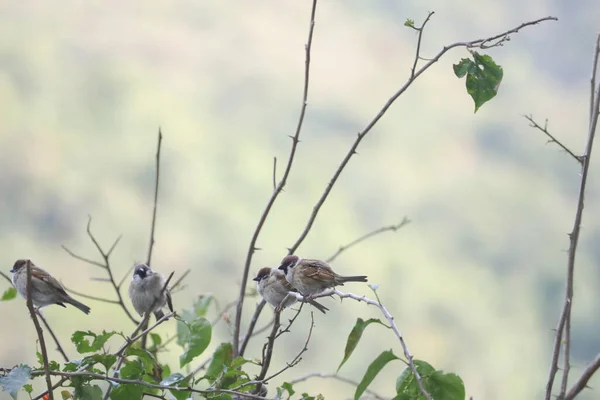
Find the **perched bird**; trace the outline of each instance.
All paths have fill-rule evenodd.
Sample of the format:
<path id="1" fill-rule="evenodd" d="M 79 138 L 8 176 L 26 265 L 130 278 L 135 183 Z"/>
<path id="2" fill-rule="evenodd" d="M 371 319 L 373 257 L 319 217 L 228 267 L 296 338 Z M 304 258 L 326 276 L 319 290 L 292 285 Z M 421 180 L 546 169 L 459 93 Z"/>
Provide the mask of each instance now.
<path id="1" fill-rule="evenodd" d="M 128 290 L 129 296 L 136 311 L 142 316 L 148 312 L 153 312 L 157 320 L 164 316 L 162 309 L 167 304 L 171 312 L 173 310 L 171 296 L 167 288 L 163 291 L 163 288 L 166 282 L 165 278 L 160 274 L 155 272 L 145 264 L 137 264 L 134 268 L 133 277 Z"/>
<path id="2" fill-rule="evenodd" d="M 324 261 L 313 259 L 303 259 L 295 255 L 287 255 L 282 261 L 278 269 L 283 271 L 288 282 L 302 294 L 306 297 L 310 297 L 319 293 L 326 289 L 341 285 L 347 282 L 367 282 L 367 276 L 342 276 L 335 273 L 331 267 Z"/>
<path id="3" fill-rule="evenodd" d="M 253 280 L 257 282 L 258 293 L 270 304 L 274 306 L 278 310 L 288 307 L 295 303 L 297 299 L 293 293 L 298 291 L 287 281 L 283 272 L 275 268 L 266 267 L 261 269 Z M 307 301 L 307 302 L 325 314 L 325 313 L 328 308 L 311 299 Z"/>
<path id="4" fill-rule="evenodd" d="M 30 262 L 31 278 L 31 297 L 34 307 L 38 309 L 52 304 L 56 304 L 66 308 L 64 303 L 68 303 L 79 309 L 87 315 L 90 311 L 90 307 L 76 300 L 69 295 L 58 281 L 47 272 L 29 260 L 19 259 L 15 263 L 10 272 L 13 273 L 12 278 L 12 282 L 15 288 L 20 295 L 27 299 L 27 263 Z"/>

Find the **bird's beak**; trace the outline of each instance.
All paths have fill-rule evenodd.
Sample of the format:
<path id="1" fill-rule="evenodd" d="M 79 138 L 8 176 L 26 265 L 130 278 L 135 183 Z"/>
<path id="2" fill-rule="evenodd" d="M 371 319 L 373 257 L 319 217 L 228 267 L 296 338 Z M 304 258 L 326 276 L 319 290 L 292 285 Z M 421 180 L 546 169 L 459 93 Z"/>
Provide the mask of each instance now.
<path id="1" fill-rule="evenodd" d="M 260 280 L 258 276 L 252 279 L 253 281 L 257 281 L 258 282 Z"/>
<path id="2" fill-rule="evenodd" d="M 13 273 L 16 272 L 13 267 L 9 272 Z"/>
<path id="3" fill-rule="evenodd" d="M 278 269 L 281 270 L 285 270 L 285 265 L 283 264 L 279 266 Z"/>

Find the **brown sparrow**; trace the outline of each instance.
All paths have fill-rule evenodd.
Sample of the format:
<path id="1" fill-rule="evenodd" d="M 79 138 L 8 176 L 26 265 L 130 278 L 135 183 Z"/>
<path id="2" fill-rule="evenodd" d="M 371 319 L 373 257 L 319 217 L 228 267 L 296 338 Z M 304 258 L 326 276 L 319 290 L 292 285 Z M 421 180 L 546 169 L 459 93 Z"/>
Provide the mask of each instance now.
<path id="1" fill-rule="evenodd" d="M 163 290 L 166 280 L 162 275 L 153 271 L 146 264 L 135 264 L 133 277 L 128 290 L 129 296 L 136 311 L 142 316 L 148 312 L 153 312 L 157 320 L 164 316 L 162 309 L 167 304 L 171 312 L 173 309 L 171 297 L 168 289 Z"/>
<path id="2" fill-rule="evenodd" d="M 84 304 L 76 300 L 69 295 L 58 281 L 47 272 L 41 268 L 36 266 L 30 260 L 20 259 L 15 262 L 10 272 L 12 272 L 12 283 L 20 295 L 27 299 L 27 263 L 30 262 L 31 278 L 31 297 L 33 305 L 38 309 L 52 304 L 56 304 L 63 307 L 66 307 L 64 303 L 68 303 L 79 309 L 86 314 L 89 314 L 90 308 Z"/>
<path id="3" fill-rule="evenodd" d="M 297 298 L 293 293 L 298 291 L 286 280 L 284 272 L 274 268 L 265 267 L 259 270 L 258 274 L 253 280 L 257 282 L 258 293 L 270 304 L 274 306 L 279 311 L 290 306 L 296 302 Z M 324 314 L 328 308 L 311 299 L 306 301 Z"/>
<path id="4" fill-rule="evenodd" d="M 309 297 L 319 293 L 326 289 L 341 285 L 347 282 L 367 282 L 367 276 L 343 276 L 336 274 L 327 263 L 323 261 L 314 259 L 303 259 L 295 255 L 288 255 L 283 259 L 279 268 L 286 274 L 286 280 L 303 295 Z"/>

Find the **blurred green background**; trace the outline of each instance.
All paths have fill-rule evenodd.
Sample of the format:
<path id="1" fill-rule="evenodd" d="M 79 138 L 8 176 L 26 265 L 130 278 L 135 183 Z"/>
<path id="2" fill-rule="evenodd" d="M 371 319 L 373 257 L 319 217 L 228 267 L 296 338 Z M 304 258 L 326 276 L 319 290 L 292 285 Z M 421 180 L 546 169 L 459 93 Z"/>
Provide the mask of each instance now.
<path id="1" fill-rule="evenodd" d="M 322 0 L 317 11 L 308 110 L 295 163 L 286 190 L 277 201 L 260 238 L 251 273 L 266 265 L 275 266 L 302 230 L 314 204 L 356 136 L 409 75 L 417 33 L 402 25 L 407 17 L 419 24 L 429 10 L 437 11 L 424 34 L 422 57 L 431 57 L 445 44 L 493 35 L 532 19 L 553 15 L 560 19 L 523 30 L 503 47 L 487 51 L 506 71 L 498 96 L 476 113 L 462 81 L 455 78 L 451 66 L 469 53 L 463 49 L 451 51 L 404 94 L 366 138 L 344 172 L 298 253 L 304 257 L 327 258 L 340 246 L 373 229 L 395 223 L 407 215 L 413 222 L 397 233 L 382 235 L 344 253 L 333 265 L 342 274 L 368 274 L 371 282 L 381 284 L 380 297 L 392 312 L 413 354 L 438 368 L 459 373 L 474 400 L 541 398 L 546 383 L 553 335 L 563 297 L 568 237 L 574 215 L 579 176 L 579 165 L 527 125 L 523 113 L 550 119 L 550 130 L 579 154 L 587 136 L 590 65 L 600 9 L 598 1 L 581 1 L 574 5 L 559 1 L 432 1 L 422 2 Z M 123 234 L 112 260 L 119 279 L 135 261 L 146 258 L 152 203 L 157 126 L 164 132 L 160 196 L 153 267 L 165 274 L 191 269 L 186 289 L 173 298 L 178 309 L 189 307 L 198 294 L 213 293 L 223 305 L 235 298 L 249 240 L 271 191 L 273 156 L 278 157 L 281 176 L 299 113 L 310 2 L 110 1 L 9 1 L 0 2 L 0 258 L 6 274 L 17 258 L 30 258 L 70 287 L 98 296 L 114 296 L 107 283 L 90 280 L 103 272 L 73 259 L 60 248 L 62 244 L 83 255 L 98 258 L 84 231 L 88 213 L 93 217 L 92 227 L 104 247 Z M 600 350 L 598 314 L 600 214 L 598 206 L 600 171 L 593 161 L 576 273 L 573 330 L 574 378 Z M 357 317 L 379 317 L 378 310 L 350 301 L 323 300 L 333 310 L 326 316 L 316 313 L 313 339 L 301 364 L 282 375 L 278 383 L 312 372 L 333 372 L 342 358 L 345 340 Z M 35 332 L 22 299 L 0 303 L 0 364 L 35 363 Z M 74 330 L 133 330 L 133 325 L 116 307 L 84 299 L 93 308 L 89 318 L 73 308 L 48 307 L 44 312 L 74 359 L 76 354 L 68 338 Z M 369 364 L 382 349 L 402 353 L 392 333 L 372 325 L 340 374 L 359 380 Z M 274 368 L 280 367 L 301 349 L 309 326 L 306 313 L 276 346 Z M 315 379 L 299 388 L 335 399 L 352 397 L 353 389 L 342 383 Z M 395 379 L 404 364 L 392 362 L 371 387 L 386 396 L 393 396 Z M 231 326 L 221 322 L 215 329 L 212 347 L 231 338 Z M 174 343 L 162 358 L 175 366 L 180 351 Z M 260 356 L 262 336 L 251 345 L 248 356 Z M 367 286 L 352 284 L 344 288 L 358 294 L 369 294 Z M 248 323 L 256 298 L 246 301 L 244 324 Z M 166 336 L 174 334 L 175 323 L 166 323 L 158 330 Z M 588 389 L 582 399 L 598 398 Z"/>

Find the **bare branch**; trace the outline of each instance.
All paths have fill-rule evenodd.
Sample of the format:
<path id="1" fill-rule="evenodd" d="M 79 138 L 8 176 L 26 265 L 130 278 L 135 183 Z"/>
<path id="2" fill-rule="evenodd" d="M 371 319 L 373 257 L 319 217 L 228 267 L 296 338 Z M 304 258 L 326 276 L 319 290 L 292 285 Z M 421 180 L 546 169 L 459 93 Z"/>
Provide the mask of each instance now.
<path id="1" fill-rule="evenodd" d="M 63 348 L 57 337 L 46 320 L 41 312 L 38 308 L 37 313 L 37 314 L 42 321 L 48 331 L 52 337 L 57 347 L 57 350 L 62 356 L 66 363 L 70 360 Z"/>
<path id="2" fill-rule="evenodd" d="M 304 376 L 288 381 L 292 385 L 303 382 L 316 377 L 326 379 L 334 379 L 351 385 L 355 387 L 359 385 L 359 382 L 341 376 L 334 373 L 318 373 L 314 372 Z M 380 395 L 376 392 L 367 388 L 365 391 L 365 393 L 369 394 L 378 400 L 386 400 L 386 398 Z"/>
<path id="3" fill-rule="evenodd" d="M 63 285 L 63 286 L 67 292 L 75 294 L 81 297 L 94 300 L 111 304 L 115 304 L 120 305 L 119 301 L 88 295 L 71 289 Z"/>
<path id="4" fill-rule="evenodd" d="M 522 28 L 540 23 L 549 20 L 558 20 L 554 17 L 546 17 L 537 20 L 524 23 L 517 27 L 494 36 L 484 39 L 479 39 L 471 41 L 459 42 L 446 46 L 416 72 L 412 71 L 405 84 L 392 95 L 376 115 L 358 135 L 348 152 L 338 167 L 333 176 L 327 185 L 324 192 L 313 208 L 312 212 L 304 229 L 297 240 L 288 250 L 288 254 L 294 254 L 298 248 L 306 238 L 312 227 L 320 210 L 341 174 L 351 158 L 356 152 L 359 145 L 364 138 L 384 115 L 400 95 L 404 93 L 420 75 L 428 69 L 442 57 L 445 53 L 454 48 L 458 47 L 475 48 L 483 46 L 491 41 L 501 38 L 507 38 L 509 34 L 518 32 Z"/>
<path id="5" fill-rule="evenodd" d="M 207 395 L 222 393 L 234 395 L 249 399 L 264 400 L 264 397 L 248 393 L 224 389 L 214 389 L 204 390 L 196 389 L 190 386 L 170 386 L 150 383 L 142 380 L 126 379 L 113 377 L 87 371 L 68 372 L 58 371 L 49 371 L 50 376 L 60 376 L 65 378 L 63 382 L 72 378 L 78 377 L 123 384 L 133 384 L 155 389 L 175 391 L 187 391 Z M 43 375 L 45 372 L 38 370 L 33 370 L 31 374 L 32 377 Z M 45 393 L 33 399 L 34 400 L 41 399 Z"/>
<path id="6" fill-rule="evenodd" d="M 118 304 L 123 310 L 132 322 L 137 325 L 140 322 L 134 317 L 125 304 L 122 296 L 120 290 L 123 279 L 118 285 L 115 280 L 110 262 L 110 256 L 112 252 L 121 239 L 121 235 L 115 240 L 107 252 L 104 251 L 91 231 L 92 216 L 88 216 L 88 222 L 86 228 L 87 235 L 93 243 L 105 263 L 102 263 L 80 256 L 74 253 L 64 245 L 62 247 L 66 252 L 74 258 L 90 264 L 104 269 L 108 275 L 108 279 L 112 286 L 117 296 L 117 300 L 113 300 L 81 294 L 69 289 L 72 292 L 84 297 L 109 303 Z"/>
<path id="7" fill-rule="evenodd" d="M 26 264 L 27 272 L 26 270 L 27 276 L 26 286 L 27 292 L 27 299 L 26 304 L 35 327 L 40 345 L 46 383 L 49 391 L 49 399 L 53 400 L 54 398 L 52 391 L 52 383 L 50 374 L 49 363 L 45 342 L 43 335 L 42 329 L 37 318 L 36 310 L 34 308 L 31 290 L 32 290 L 32 282 L 31 261 L 27 260 Z"/>
<path id="8" fill-rule="evenodd" d="M 569 234 L 570 242 L 568 253 L 567 276 L 564 305 L 561 314 L 561 323 L 564 315 L 564 329 L 557 329 L 553 350 L 552 364 L 546 389 L 545 399 L 548 400 L 552 397 L 552 390 L 557 367 L 558 354 L 563 340 L 563 332 L 565 337 L 564 344 L 564 368 L 560 392 L 558 396 L 559 399 L 564 399 L 566 395 L 566 391 L 570 366 L 570 321 L 573 298 L 574 273 L 576 254 L 580 233 L 583 214 L 585 193 L 590 163 L 594 140 L 600 114 L 600 83 L 597 88 L 592 90 L 591 105 L 590 107 L 591 113 L 588 132 L 588 138 L 583 157 L 580 185 L 578 196 L 577 208 L 571 233 Z M 598 65 L 598 55 L 600 52 L 600 36 L 599 34 L 596 44 L 592 68 L 592 81 L 595 82 Z"/>
<path id="9" fill-rule="evenodd" d="M 560 147 L 572 157 L 579 163 L 582 164 L 583 162 L 583 157 L 575 155 L 574 153 L 558 140 L 547 130 L 547 126 L 548 120 L 545 121 L 544 127 L 540 126 L 537 122 L 536 123 L 531 115 L 527 116 L 526 114 L 524 117 L 530 122 L 530 126 L 539 130 L 549 137 L 550 139 L 547 143 L 556 143 Z"/>
<path id="10" fill-rule="evenodd" d="M 587 385 L 587 384 L 590 379 L 600 367 L 600 355 L 599 353 L 592 362 L 584 371 L 579 379 L 572 387 L 565 396 L 564 400 L 571 400 L 575 398 Z"/>
<path id="11" fill-rule="evenodd" d="M 362 236 L 347 244 L 342 246 L 332 255 L 325 262 L 329 263 L 336 259 L 340 254 L 352 247 L 372 237 L 380 234 L 386 232 L 391 231 L 395 232 L 411 222 L 407 217 L 404 217 L 402 221 L 398 224 L 394 225 L 381 227 Z"/>
<path id="12" fill-rule="evenodd" d="M 155 240 L 154 238 L 158 199 L 159 186 L 160 168 L 160 155 L 162 139 L 162 132 L 159 126 L 158 136 L 156 158 L 155 190 L 154 195 L 153 211 L 151 223 L 150 239 L 149 244 L 147 260 L 146 264 L 150 267 L 151 263 L 152 253 Z"/>
<path id="13" fill-rule="evenodd" d="M 295 134 L 292 138 L 292 144 L 286 167 L 281 180 L 274 190 L 261 216 L 251 239 L 245 261 L 239 296 L 236 309 L 236 315 L 234 324 L 233 343 L 233 358 L 237 357 L 239 354 L 240 329 L 244 298 L 250 268 L 253 254 L 256 248 L 258 237 L 276 199 L 283 189 L 286 183 L 292 167 L 300 134 L 302 128 L 307 105 L 312 41 L 315 23 L 315 17 L 317 0 L 313 0 L 310 20 L 310 24 L 307 43 L 305 47 L 305 61 L 304 84 L 301 109 Z"/>
<path id="14" fill-rule="evenodd" d="M 272 178 L 273 182 L 273 190 L 276 190 L 276 175 L 277 161 L 277 157 L 274 157 L 273 160 L 273 174 Z"/>
<path id="15" fill-rule="evenodd" d="M 187 269 L 169 289 L 170 292 L 173 293 L 178 290 L 184 279 L 188 276 L 191 271 L 191 269 Z"/>
<path id="16" fill-rule="evenodd" d="M 422 381 L 413 361 L 413 357 L 406 344 L 403 337 L 396 324 L 394 318 L 387 309 L 381 302 L 370 299 L 365 296 L 361 296 L 351 293 L 343 293 L 334 288 L 326 290 L 312 298 L 315 298 L 329 296 L 334 294 L 342 298 L 348 298 L 374 306 L 380 309 L 380 310 L 389 323 L 391 328 L 396 335 L 403 349 L 404 354 L 408 362 L 410 368 L 414 376 L 418 383 L 420 391 L 427 400 L 432 400 L 432 398 L 423 386 Z M 302 294 L 295 293 L 296 298 L 298 299 L 302 298 Z"/>
<path id="17" fill-rule="evenodd" d="M 266 304 L 266 302 L 263 298 L 257 305 L 257 306 L 253 315 L 246 334 L 243 339 L 241 347 L 240 346 L 239 356 L 243 356 L 248 345 L 249 341 L 253 335 L 252 335 L 261 312 Z"/>
<path id="18" fill-rule="evenodd" d="M 419 28 L 414 27 L 412 28 L 418 31 L 418 36 L 416 52 L 414 61 L 413 65 L 411 69 L 411 78 L 414 78 L 417 65 L 418 62 L 420 58 L 420 53 L 422 37 L 424 30 L 425 26 L 432 16 L 433 16 L 434 12 L 429 12 L 428 15 L 422 24 Z"/>
<path id="19" fill-rule="evenodd" d="M 10 277 L 4 273 L 5 272 L 0 271 L 0 275 L 10 283 L 12 287 L 12 281 Z"/>

